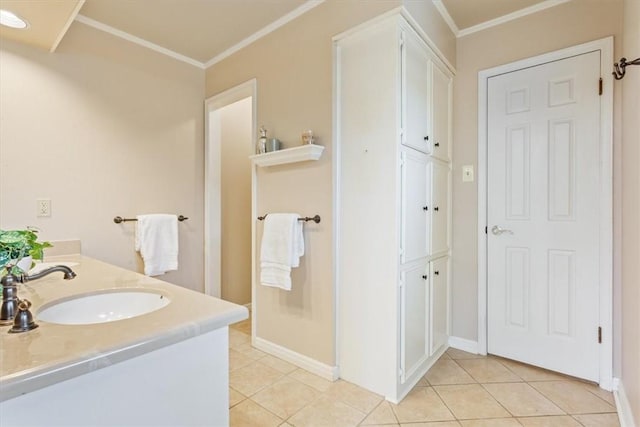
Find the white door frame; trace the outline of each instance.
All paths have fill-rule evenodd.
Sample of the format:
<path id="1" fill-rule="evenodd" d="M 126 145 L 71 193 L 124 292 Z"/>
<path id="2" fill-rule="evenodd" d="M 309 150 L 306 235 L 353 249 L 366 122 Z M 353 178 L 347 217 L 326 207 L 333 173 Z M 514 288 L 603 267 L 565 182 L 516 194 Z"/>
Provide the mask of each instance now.
<path id="1" fill-rule="evenodd" d="M 206 99 L 204 104 L 205 122 L 205 141 L 204 152 L 205 156 L 204 187 L 204 288 L 205 294 L 221 298 L 221 164 L 220 129 L 211 122 L 216 119 L 211 117 L 218 110 L 226 106 L 248 97 L 252 97 L 252 135 L 256 135 L 257 129 L 257 80 L 253 79 Z M 256 176 L 255 167 L 252 167 L 252 218 L 256 218 Z M 252 221 L 252 280 L 253 282 L 255 263 L 255 221 Z"/>
<path id="2" fill-rule="evenodd" d="M 612 320 L 613 270 L 612 245 L 613 235 L 612 212 L 613 200 L 612 157 L 613 135 L 613 77 L 609 71 L 613 62 L 613 36 L 533 57 L 481 71 L 478 75 L 478 351 L 482 354 L 487 354 L 487 261 L 487 212 L 488 202 L 487 173 L 488 133 L 487 122 L 488 79 L 494 76 L 594 51 L 601 51 L 601 75 L 604 90 L 601 99 L 600 148 L 600 220 L 599 231 L 600 241 L 599 268 L 600 274 L 599 309 L 600 323 L 602 330 L 602 342 L 600 348 L 600 387 L 611 391 L 613 379 L 613 324 Z M 595 91 L 599 82 L 594 82 Z M 595 330 L 593 339 L 597 339 Z"/>

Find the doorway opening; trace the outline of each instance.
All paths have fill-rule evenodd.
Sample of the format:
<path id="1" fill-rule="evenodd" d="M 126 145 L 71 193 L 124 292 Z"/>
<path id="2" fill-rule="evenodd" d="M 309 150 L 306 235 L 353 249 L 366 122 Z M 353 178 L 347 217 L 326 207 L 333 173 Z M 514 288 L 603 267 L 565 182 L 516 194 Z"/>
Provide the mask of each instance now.
<path id="1" fill-rule="evenodd" d="M 256 80 L 252 80 L 205 100 L 205 238 L 204 246 L 205 268 L 205 293 L 217 297 L 242 305 L 250 305 L 252 298 L 253 257 L 254 251 L 253 242 L 255 215 L 253 186 L 254 174 L 249 156 L 254 153 L 254 136 L 256 132 Z"/>

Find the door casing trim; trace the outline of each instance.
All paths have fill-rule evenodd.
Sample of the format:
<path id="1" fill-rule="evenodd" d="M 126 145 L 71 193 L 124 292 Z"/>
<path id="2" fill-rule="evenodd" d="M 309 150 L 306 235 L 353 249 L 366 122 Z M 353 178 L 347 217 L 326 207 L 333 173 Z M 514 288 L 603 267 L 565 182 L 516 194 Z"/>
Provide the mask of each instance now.
<path id="1" fill-rule="evenodd" d="M 495 76 L 595 51 L 600 51 L 600 67 L 604 90 L 601 97 L 600 132 L 600 217 L 599 232 L 600 240 L 599 269 L 600 273 L 599 310 L 600 325 L 602 329 L 602 341 L 599 352 L 599 385 L 604 389 L 611 390 L 613 385 L 613 255 L 613 124 L 613 77 L 608 71 L 613 61 L 613 36 L 532 57 L 496 67 L 480 71 L 478 75 L 478 223 L 478 348 L 479 354 L 487 354 L 488 343 L 487 302 L 488 291 L 487 274 L 488 255 L 487 250 L 487 235 L 484 230 L 487 225 L 488 190 L 487 183 L 488 143 L 487 139 L 488 125 L 488 79 Z M 597 331 L 594 331 L 594 339 L 597 339 Z M 594 91 L 598 83 L 594 82 Z"/>

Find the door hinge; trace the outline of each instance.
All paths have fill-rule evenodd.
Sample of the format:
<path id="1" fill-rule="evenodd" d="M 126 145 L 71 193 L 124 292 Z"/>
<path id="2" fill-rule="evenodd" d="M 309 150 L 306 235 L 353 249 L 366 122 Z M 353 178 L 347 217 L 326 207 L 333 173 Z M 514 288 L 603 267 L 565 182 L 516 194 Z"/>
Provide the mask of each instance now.
<path id="1" fill-rule="evenodd" d="M 599 95 L 601 96 L 603 93 L 603 80 L 601 77 L 599 80 Z"/>
<path id="2" fill-rule="evenodd" d="M 488 234 L 488 226 L 485 226 L 485 234 Z"/>
<path id="3" fill-rule="evenodd" d="M 404 370 L 401 368 L 399 368 L 398 372 L 398 376 L 401 377 L 403 377 L 404 373 Z"/>
<path id="4" fill-rule="evenodd" d="M 598 327 L 598 343 L 602 343 L 602 328 L 600 327 Z"/>

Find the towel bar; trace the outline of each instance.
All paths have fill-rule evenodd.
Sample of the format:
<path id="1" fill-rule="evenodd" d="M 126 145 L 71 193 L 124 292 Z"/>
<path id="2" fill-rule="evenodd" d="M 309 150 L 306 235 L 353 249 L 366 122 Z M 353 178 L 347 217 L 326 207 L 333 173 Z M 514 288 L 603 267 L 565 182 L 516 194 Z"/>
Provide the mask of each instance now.
<path id="1" fill-rule="evenodd" d="M 310 221 L 314 221 L 315 223 L 319 223 L 321 222 L 321 218 L 320 216 L 316 214 L 315 216 L 311 217 L 306 217 L 298 218 L 299 221 L 303 221 L 307 222 Z M 259 220 L 264 220 L 268 214 L 264 214 L 266 215 L 256 217 Z"/>
<path id="2" fill-rule="evenodd" d="M 113 218 L 114 223 L 119 224 L 123 222 L 136 221 L 137 221 L 137 218 L 124 218 L 120 216 L 117 216 Z M 178 215 L 178 221 L 182 222 L 183 221 L 188 220 L 189 218 L 182 215 Z"/>

